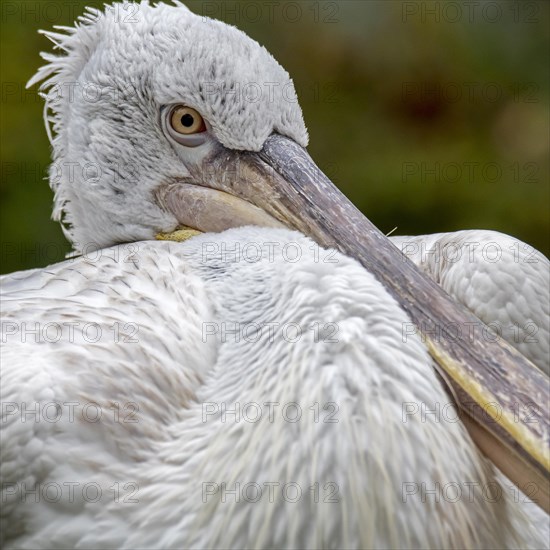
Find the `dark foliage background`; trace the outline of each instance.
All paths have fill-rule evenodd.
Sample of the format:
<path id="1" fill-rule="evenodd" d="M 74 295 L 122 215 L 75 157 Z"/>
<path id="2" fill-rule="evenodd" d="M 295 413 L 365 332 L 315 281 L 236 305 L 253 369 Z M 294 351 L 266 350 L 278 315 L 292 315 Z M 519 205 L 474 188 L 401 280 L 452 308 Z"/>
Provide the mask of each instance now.
<path id="1" fill-rule="evenodd" d="M 310 154 L 335 182 L 382 231 L 411 234 L 481 228 L 504 231 L 530 243 L 548 255 L 550 246 L 549 225 L 549 81 L 550 3 L 543 1 L 410 2 L 406 1 L 263 1 L 186 1 L 192 10 L 236 25 L 265 46 L 293 76 L 310 133 Z M 50 50 L 50 42 L 36 31 L 57 25 L 70 25 L 86 4 L 101 7 L 102 1 L 5 0 L 1 4 L 2 36 L 1 65 L 2 93 L 1 272 L 41 266 L 61 260 L 69 249 L 57 224 L 49 220 L 53 196 L 44 178 L 51 153 L 42 121 L 42 101 L 35 90 L 25 91 L 24 84 L 40 65 L 39 51 Z"/>

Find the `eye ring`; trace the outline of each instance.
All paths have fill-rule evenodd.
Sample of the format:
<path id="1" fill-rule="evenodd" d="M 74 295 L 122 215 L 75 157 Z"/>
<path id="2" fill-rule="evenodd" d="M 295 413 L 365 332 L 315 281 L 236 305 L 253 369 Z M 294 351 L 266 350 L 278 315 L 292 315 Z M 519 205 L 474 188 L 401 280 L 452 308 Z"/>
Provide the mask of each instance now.
<path id="1" fill-rule="evenodd" d="M 176 105 L 171 109 L 168 121 L 170 126 L 173 131 L 182 136 L 189 136 L 205 132 L 207 130 L 205 122 L 202 116 L 193 108 L 183 105 Z"/>

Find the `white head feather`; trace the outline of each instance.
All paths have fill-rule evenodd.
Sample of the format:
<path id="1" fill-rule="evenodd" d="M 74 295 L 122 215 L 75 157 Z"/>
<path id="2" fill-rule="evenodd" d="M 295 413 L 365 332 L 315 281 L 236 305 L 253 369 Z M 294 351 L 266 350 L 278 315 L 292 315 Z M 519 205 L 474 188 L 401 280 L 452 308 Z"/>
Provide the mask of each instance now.
<path id="1" fill-rule="evenodd" d="M 28 82 L 29 86 L 41 81 L 46 103 L 46 124 L 53 122 L 53 132 L 47 128 L 53 147 L 54 163 L 50 170 L 50 184 L 55 193 L 54 219 L 62 221 L 66 235 L 77 251 L 110 245 L 119 242 L 151 239 L 158 231 L 171 231 L 178 224 L 173 216 L 159 208 L 153 199 L 154 190 L 166 179 L 190 175 L 185 162 L 196 163 L 200 160 L 193 148 L 176 152 L 162 131 L 159 112 L 163 106 L 181 103 L 196 109 L 208 122 L 216 139 L 228 149 L 259 151 L 268 136 L 274 132 L 290 137 L 303 146 L 307 145 L 308 137 L 292 81 L 288 74 L 264 48 L 236 28 L 192 13 L 183 5 L 150 4 L 145 0 L 138 4 L 124 3 L 107 6 L 104 12 L 89 8 L 73 28 L 61 27 L 65 34 L 44 32 L 65 55 L 41 54 L 48 63 Z"/>

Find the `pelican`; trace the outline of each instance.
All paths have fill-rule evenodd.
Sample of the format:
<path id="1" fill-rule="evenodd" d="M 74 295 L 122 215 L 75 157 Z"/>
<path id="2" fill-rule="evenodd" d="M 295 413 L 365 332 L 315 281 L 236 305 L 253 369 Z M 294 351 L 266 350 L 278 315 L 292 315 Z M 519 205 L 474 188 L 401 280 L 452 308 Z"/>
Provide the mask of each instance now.
<path id="1" fill-rule="evenodd" d="M 308 135 L 288 74 L 265 49 L 235 28 L 191 13 L 184 5 L 141 2 L 88 10 L 74 27 L 46 33 L 62 54 L 42 54 L 47 63 L 28 84 L 41 82 L 46 101 L 46 126 L 54 149 L 50 182 L 55 192 L 54 218 L 61 221 L 76 254 L 60 264 L 2 277 L 2 545 L 7 548 L 539 548 L 548 544 L 547 486 L 548 426 L 545 398 L 548 394 L 548 260 L 510 237 L 486 231 L 386 240 L 342 197 L 306 154 Z M 534 343 L 504 332 L 485 337 L 452 338 L 437 325 L 423 328 L 421 320 L 479 322 L 457 303 L 461 302 L 487 323 L 515 324 L 530 335 L 529 322 L 538 329 Z M 482 404 L 489 397 L 502 416 L 462 413 L 467 397 Z M 265 87 L 259 101 L 249 101 L 238 91 L 250 81 Z M 487 243 L 499 243 L 502 260 L 491 264 L 479 253 Z M 459 261 L 441 260 L 435 252 L 452 246 L 466 252 Z"/>

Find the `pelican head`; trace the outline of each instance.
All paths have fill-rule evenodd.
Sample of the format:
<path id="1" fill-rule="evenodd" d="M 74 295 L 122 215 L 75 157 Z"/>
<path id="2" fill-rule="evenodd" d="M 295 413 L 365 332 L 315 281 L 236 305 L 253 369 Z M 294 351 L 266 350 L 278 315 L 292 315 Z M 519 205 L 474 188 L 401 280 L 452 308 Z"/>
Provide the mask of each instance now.
<path id="1" fill-rule="evenodd" d="M 477 321 L 420 272 L 337 190 L 306 153 L 307 133 L 290 76 L 263 47 L 232 26 L 193 14 L 183 5 L 150 4 L 118 3 L 101 11 L 89 10 L 74 28 L 62 28 L 60 33 L 45 33 L 63 53 L 59 56 L 42 54 L 48 62 L 28 84 L 41 82 L 46 101 L 46 120 L 55 155 L 49 178 L 55 193 L 54 218 L 61 220 L 76 252 L 117 243 L 150 239 L 184 225 L 206 233 L 244 225 L 291 227 L 360 261 L 388 290 L 418 326 L 460 326 Z M 471 413 L 471 400 L 480 405 L 481 438 L 488 453 L 516 483 L 534 480 L 546 495 L 545 508 L 549 509 L 547 448 L 550 424 L 544 404 L 550 399 L 544 375 L 519 353 L 501 342 L 456 340 L 441 336 L 436 340 L 426 335 L 428 349 L 462 405 Z M 536 419 L 517 422 L 513 407 L 531 411 L 530 401 L 542 404 Z M 487 403 L 498 404 L 499 417 L 487 422 Z"/>
<path id="2" fill-rule="evenodd" d="M 116 4 L 101 12 L 90 9 L 77 26 L 62 33 L 45 33 L 66 55 L 43 54 L 49 64 L 41 68 L 29 84 L 46 79 L 41 88 L 45 92 L 47 110 L 52 113 L 54 162 L 50 171 L 50 183 L 55 192 L 54 218 L 63 221 L 67 236 L 77 251 L 93 246 L 102 247 L 120 242 L 150 239 L 158 233 L 171 231 L 179 224 L 197 225 L 197 220 L 190 218 L 189 207 L 193 206 L 196 214 L 197 200 L 204 206 L 203 214 L 210 213 L 210 220 L 201 219 L 198 224 L 202 230 L 219 230 L 248 222 L 263 225 L 278 225 L 276 221 L 255 209 L 245 200 L 235 200 L 216 192 L 196 192 L 207 176 L 218 180 L 216 187 L 226 190 L 221 180 L 228 175 L 205 173 L 215 159 L 226 159 L 238 151 L 259 152 L 271 134 L 285 136 L 305 148 L 308 137 L 293 83 L 288 74 L 262 46 L 234 27 L 194 14 L 183 5 Z"/>

